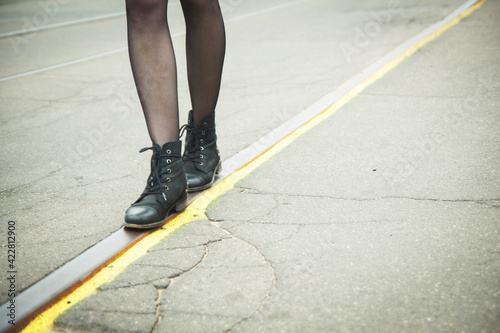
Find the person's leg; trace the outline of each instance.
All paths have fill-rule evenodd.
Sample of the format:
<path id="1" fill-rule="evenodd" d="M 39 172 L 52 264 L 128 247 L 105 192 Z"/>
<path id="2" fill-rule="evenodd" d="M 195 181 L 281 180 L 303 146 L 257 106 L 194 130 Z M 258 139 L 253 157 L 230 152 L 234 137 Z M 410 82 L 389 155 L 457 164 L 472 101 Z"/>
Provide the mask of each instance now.
<path id="1" fill-rule="evenodd" d="M 218 0 L 180 0 L 184 14 L 186 25 L 186 48 L 188 77 L 194 121 L 199 128 L 201 119 L 213 113 L 215 110 L 219 94 L 225 51 L 225 32 L 223 19 Z"/>
<path id="2" fill-rule="evenodd" d="M 158 226 L 163 224 L 172 210 L 183 210 L 187 204 L 186 180 L 181 153 L 182 148 L 178 136 L 179 126 L 176 67 L 174 54 L 166 17 L 167 5 L 167 0 L 126 0 L 129 51 L 130 59 L 135 82 L 153 146 L 140 151 L 152 150 L 151 170 L 145 189 L 137 201 L 128 208 L 125 214 L 125 226 L 133 228 L 149 228 Z"/>
<path id="3" fill-rule="evenodd" d="M 219 94 L 225 51 L 225 35 L 224 24 L 218 0 L 180 0 L 183 9 L 186 25 L 186 48 L 189 86 L 192 106 L 192 110 L 189 114 L 188 124 L 184 127 L 187 133 L 186 138 L 186 143 L 183 157 L 184 167 L 188 183 L 188 192 L 206 189 L 212 185 L 216 174 L 221 171 L 221 161 L 216 142 L 215 119 L 215 109 Z"/>
<path id="4" fill-rule="evenodd" d="M 177 83 L 176 62 L 166 16 L 167 12 L 167 0 L 126 0 L 127 21 L 129 53 L 132 70 L 151 140 L 161 146 L 167 142 L 178 140 L 179 121 L 178 108 Z"/>

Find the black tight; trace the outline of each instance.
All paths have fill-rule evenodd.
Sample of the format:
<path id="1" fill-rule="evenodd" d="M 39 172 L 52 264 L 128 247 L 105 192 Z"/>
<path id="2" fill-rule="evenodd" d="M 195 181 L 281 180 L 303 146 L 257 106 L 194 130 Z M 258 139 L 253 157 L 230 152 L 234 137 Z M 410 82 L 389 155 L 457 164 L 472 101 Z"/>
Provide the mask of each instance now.
<path id="1" fill-rule="evenodd" d="M 166 16 L 168 0 L 126 0 L 128 32 L 129 53 L 133 74 L 150 136 L 153 141 L 161 145 L 166 142 L 178 140 L 179 117 L 178 112 L 176 62 Z M 218 97 L 225 51 L 225 38 L 224 25 L 219 5 L 217 0 L 180 0 L 186 23 L 186 46 L 189 86 L 195 123 L 198 125 L 202 118 L 214 112 Z"/>

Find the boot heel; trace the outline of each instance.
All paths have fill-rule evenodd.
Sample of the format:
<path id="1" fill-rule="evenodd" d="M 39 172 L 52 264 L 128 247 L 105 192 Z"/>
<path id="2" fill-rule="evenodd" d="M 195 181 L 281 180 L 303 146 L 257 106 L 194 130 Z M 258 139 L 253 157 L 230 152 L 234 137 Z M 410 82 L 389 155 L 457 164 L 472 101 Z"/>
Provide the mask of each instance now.
<path id="1" fill-rule="evenodd" d="M 179 212 L 184 210 L 188 205 L 188 199 L 187 194 L 186 196 L 180 199 L 179 200 L 176 204 L 175 207 L 175 211 Z"/>
<path id="2" fill-rule="evenodd" d="M 222 164 L 220 160 L 217 166 L 215 174 L 219 174 L 222 170 Z"/>

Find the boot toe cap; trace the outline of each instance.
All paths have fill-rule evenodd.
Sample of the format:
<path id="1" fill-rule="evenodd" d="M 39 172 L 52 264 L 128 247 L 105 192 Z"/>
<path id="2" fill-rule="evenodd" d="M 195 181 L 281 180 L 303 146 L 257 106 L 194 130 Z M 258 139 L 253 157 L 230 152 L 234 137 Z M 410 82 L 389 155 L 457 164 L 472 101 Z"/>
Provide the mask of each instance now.
<path id="1" fill-rule="evenodd" d="M 132 206 L 127 209 L 125 216 L 125 222 L 129 224 L 145 225 L 157 222 L 160 222 L 162 219 L 161 213 L 160 215 L 157 210 L 151 207 L 143 206 Z"/>
<path id="2" fill-rule="evenodd" d="M 202 187 L 209 183 L 209 179 L 208 181 L 203 177 L 201 175 L 195 174 L 186 174 L 186 176 L 188 184 L 188 188 L 190 189 L 194 189 Z"/>

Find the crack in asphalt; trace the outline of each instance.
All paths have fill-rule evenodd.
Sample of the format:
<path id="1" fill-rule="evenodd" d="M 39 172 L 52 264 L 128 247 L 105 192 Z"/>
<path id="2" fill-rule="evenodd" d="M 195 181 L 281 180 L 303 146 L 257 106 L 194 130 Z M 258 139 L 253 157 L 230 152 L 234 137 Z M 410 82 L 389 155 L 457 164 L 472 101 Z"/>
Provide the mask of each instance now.
<path id="1" fill-rule="evenodd" d="M 161 308 L 161 300 L 163 293 L 168 287 L 164 288 L 157 288 L 158 294 L 156 301 L 156 308 L 155 310 L 157 319 L 151 331 L 151 333 L 153 333 L 157 331 L 158 326 L 160 323 L 162 319 L 160 308 Z"/>
<path id="2" fill-rule="evenodd" d="M 194 269 L 198 266 L 204 261 L 207 256 L 209 252 L 208 245 L 210 242 L 206 243 L 208 244 L 199 245 L 205 247 L 205 252 L 204 254 L 197 263 L 190 268 L 186 270 L 183 270 L 179 273 L 168 278 L 173 279 L 177 278 L 186 273 L 189 272 Z"/>
<path id="3" fill-rule="evenodd" d="M 100 292 L 113 291 L 118 290 L 131 288 L 148 285 L 153 283 L 153 282 L 161 279 L 163 278 L 159 278 L 159 279 L 152 280 L 139 283 L 132 284 L 119 286 L 113 287 L 106 287 L 106 285 L 101 286 L 96 289 Z"/>
<path id="4" fill-rule="evenodd" d="M 211 240 L 205 243 L 200 244 L 191 246 L 179 247 L 171 247 L 155 249 L 154 248 L 149 250 L 148 249 L 148 253 L 163 251 L 168 250 L 166 251 L 174 250 L 191 249 L 199 247 L 206 245 L 208 245 L 222 241 L 226 239 L 230 239 L 232 237 L 222 237 L 216 240 Z"/>
<path id="5" fill-rule="evenodd" d="M 288 236 L 281 239 L 270 242 L 265 244 L 265 246 L 269 246 L 269 245 L 277 243 L 290 239 L 299 233 L 301 228 L 307 224 L 295 224 L 296 228 L 295 231 Z M 287 225 L 292 225 L 290 224 L 289 224 Z"/>
<path id="6" fill-rule="evenodd" d="M 178 310 L 172 310 L 173 313 L 186 314 L 198 315 L 202 316 L 213 317 L 232 318 L 236 318 L 239 316 L 235 315 L 227 315 L 223 314 L 207 313 L 194 311 Z"/>
<path id="7" fill-rule="evenodd" d="M 497 202 L 500 206 L 500 198 L 489 198 L 467 199 L 452 199 L 432 198 L 428 198 L 405 196 L 387 196 L 367 198 L 345 197 L 339 197 L 323 195 L 305 194 L 291 194 L 287 193 L 265 192 L 251 188 L 247 187 L 239 186 L 235 186 L 235 188 L 244 189 L 240 193 L 252 195 L 266 195 L 273 196 L 273 199 L 277 201 L 277 197 L 281 196 L 286 197 L 297 197 L 318 198 L 322 198 L 335 200 L 356 201 L 364 202 L 365 201 L 374 201 L 392 199 L 398 199 L 418 201 L 447 202 L 468 203 L 472 203 L 491 206 L 495 207 L 499 207 L 498 205 L 490 204 L 488 202 Z"/>
<path id="8" fill-rule="evenodd" d="M 130 288 L 130 287 L 146 285 L 150 284 L 154 286 L 154 282 L 165 278 L 172 279 L 179 277 L 184 274 L 192 270 L 196 267 L 205 259 L 208 254 L 208 245 L 214 243 L 221 241 L 228 238 L 220 238 L 222 239 L 208 241 L 208 242 L 194 246 L 188 247 L 184 247 L 164 249 L 155 250 L 150 252 L 166 251 L 181 249 L 195 248 L 205 246 L 205 252 L 203 256 L 193 266 L 186 270 L 180 269 L 180 268 L 167 265 L 157 265 L 149 264 L 133 263 L 130 267 L 138 266 L 149 267 L 161 268 L 162 267 L 174 269 L 180 272 L 173 275 L 166 274 L 166 275 L 159 278 L 141 283 L 133 284 L 125 286 L 122 286 L 106 288 L 106 284 L 98 289 L 102 291 L 115 290 L 125 288 Z M 154 287 L 157 289 L 161 289 L 163 288 Z M 167 289 L 167 287 L 163 289 Z"/>
<path id="9" fill-rule="evenodd" d="M 264 256 L 264 254 L 254 245 L 245 240 L 240 238 L 215 222 L 211 220 L 209 220 L 212 224 L 229 235 L 233 238 L 243 242 L 251 247 L 255 250 L 258 255 L 262 257 L 264 261 L 269 267 L 271 271 L 272 275 L 272 286 L 266 292 L 266 294 L 259 307 L 252 313 L 248 316 L 243 318 L 231 326 L 229 329 L 224 331 L 228 333 L 232 331 L 235 327 L 248 320 L 257 314 L 262 311 L 265 303 L 271 298 L 272 294 L 276 288 L 277 281 L 276 272 L 270 260 Z"/>
<path id="10" fill-rule="evenodd" d="M 121 146 L 118 144 L 114 144 L 116 145 L 108 146 L 100 150 L 94 150 L 89 154 L 83 156 L 79 154 L 79 158 L 75 159 L 71 159 L 71 161 L 64 164 L 55 162 L 56 166 L 57 164 L 57 169 L 50 171 L 46 174 L 37 179 L 35 179 L 26 183 L 15 186 L 11 188 L 5 189 L 0 192 L 0 196 L 5 195 L 3 196 L 8 196 L 17 190 L 27 189 L 26 188 L 46 179 L 52 176 L 52 175 L 73 164 L 84 161 L 91 157 L 96 155 L 116 148 Z M 108 179 L 111 180 L 121 179 L 122 178 Z M 127 175 L 123 177 L 129 177 L 132 175 Z M 96 184 L 102 181 L 97 181 Z M 101 180 L 104 181 L 109 181 L 107 180 Z"/>

